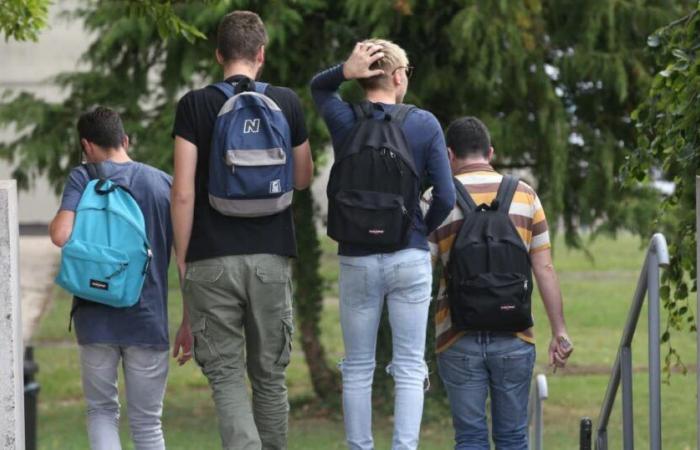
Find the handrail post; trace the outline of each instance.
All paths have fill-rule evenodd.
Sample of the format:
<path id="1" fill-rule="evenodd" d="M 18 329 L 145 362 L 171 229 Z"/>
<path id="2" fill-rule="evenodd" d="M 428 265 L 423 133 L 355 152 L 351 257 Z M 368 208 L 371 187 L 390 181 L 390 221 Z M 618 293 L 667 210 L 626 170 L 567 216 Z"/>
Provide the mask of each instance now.
<path id="1" fill-rule="evenodd" d="M 661 391 L 660 330 L 659 272 L 659 257 L 657 248 L 653 248 L 649 255 L 647 285 L 648 302 L 649 354 L 649 444 L 651 450 L 661 450 Z"/>
<path id="2" fill-rule="evenodd" d="M 543 420 L 543 401 L 548 398 L 548 388 L 546 376 L 543 374 L 538 374 L 535 379 L 534 386 L 531 392 L 529 410 L 529 421 L 534 429 L 534 437 L 529 444 L 529 448 L 536 450 L 543 450 L 543 429 L 544 425 Z"/>
<path id="3" fill-rule="evenodd" d="M 648 293 L 649 303 L 648 325 L 649 329 L 649 390 L 650 414 L 649 418 L 650 440 L 650 450 L 661 450 L 660 383 L 660 326 L 659 279 L 660 267 L 666 267 L 669 263 L 669 255 L 665 237 L 659 233 L 655 233 L 651 240 L 632 301 L 612 371 L 596 426 L 595 441 L 595 450 L 608 450 L 607 427 L 622 376 L 622 372 L 629 373 L 629 380 L 622 389 L 630 389 L 628 393 L 622 395 L 630 398 L 626 403 L 631 409 L 631 354 L 627 353 L 630 349 L 645 298 Z M 632 429 L 632 412 L 627 411 L 627 428 Z M 624 359 L 629 360 L 625 364 Z"/>
<path id="4" fill-rule="evenodd" d="M 634 434 L 633 401 L 632 370 L 632 353 L 630 347 L 625 346 L 620 349 L 620 365 L 622 389 L 622 405 L 623 427 L 623 446 L 624 450 L 634 450 Z"/>
<path id="5" fill-rule="evenodd" d="M 580 435 L 579 450 L 592 450 L 592 423 L 591 418 L 585 417 L 581 419 L 580 426 Z"/>

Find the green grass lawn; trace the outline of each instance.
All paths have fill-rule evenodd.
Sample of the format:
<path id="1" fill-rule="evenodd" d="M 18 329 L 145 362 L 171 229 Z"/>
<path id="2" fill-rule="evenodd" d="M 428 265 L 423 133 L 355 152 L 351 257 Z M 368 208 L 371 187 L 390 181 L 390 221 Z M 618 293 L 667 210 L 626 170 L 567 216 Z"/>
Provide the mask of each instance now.
<path id="1" fill-rule="evenodd" d="M 545 444 L 547 449 L 577 449 L 579 420 L 582 416 L 597 417 L 643 256 L 638 239 L 624 235 L 615 240 L 601 238 L 586 246 L 593 260 L 579 251 L 569 251 L 561 244 L 556 247 L 555 260 L 564 293 L 567 322 L 576 348 L 570 362 L 571 368 L 554 374 L 545 366 L 549 331 L 545 315 L 539 299 L 534 299 L 538 350 L 537 372 L 548 375 L 550 395 L 545 405 Z M 40 449 L 87 449 L 77 352 L 74 337 L 66 331 L 70 301 L 64 292 L 57 291 L 57 296 L 35 339 L 36 357 L 40 366 L 39 381 L 41 385 L 39 427 Z M 191 363 L 183 367 L 171 366 L 163 419 L 168 449 L 219 449 L 216 421 L 207 383 L 195 365 Z M 288 381 L 292 411 L 289 449 L 343 449 L 344 435 L 340 413 L 323 408 L 314 402 L 304 358 L 297 344 L 288 373 Z M 662 387 L 663 409 L 663 448 L 684 450 L 695 448 L 695 376 L 674 374 L 669 384 Z M 321 327 L 330 363 L 342 357 L 337 301 L 337 261 L 332 243 L 324 240 L 323 271 L 328 297 L 325 305 Z M 647 448 L 647 382 L 646 311 L 644 311 L 635 340 L 633 359 L 636 369 L 634 386 L 637 448 Z M 449 449 L 452 441 L 449 411 L 434 391 L 429 397 L 421 438 L 421 449 Z M 392 418 L 375 415 L 375 432 L 378 450 L 390 449 Z M 674 336 L 674 343 L 690 368 L 695 364 L 695 335 Z M 171 277 L 170 315 L 172 332 L 180 321 L 181 303 L 174 277 Z M 611 449 L 621 448 L 621 419 L 619 406 L 614 411 L 609 429 Z M 128 427 L 123 419 L 124 448 L 133 448 L 128 441 Z"/>

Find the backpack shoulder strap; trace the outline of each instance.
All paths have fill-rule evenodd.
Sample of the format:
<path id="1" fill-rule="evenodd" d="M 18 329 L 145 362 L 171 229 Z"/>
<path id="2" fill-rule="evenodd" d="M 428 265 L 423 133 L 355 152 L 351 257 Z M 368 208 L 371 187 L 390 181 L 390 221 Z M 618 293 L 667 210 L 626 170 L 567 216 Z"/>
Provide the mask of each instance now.
<path id="1" fill-rule="evenodd" d="M 415 107 L 414 105 L 406 104 L 397 104 L 395 110 L 391 114 L 387 114 L 392 120 L 400 124 L 402 124 L 405 120 L 408 115 Z"/>
<path id="2" fill-rule="evenodd" d="M 493 205 L 501 212 L 508 213 L 515 193 L 519 183 L 519 178 L 509 175 L 505 175 L 502 180 L 499 186 L 496 198 L 495 199 L 496 205 Z"/>
<path id="3" fill-rule="evenodd" d="M 235 88 L 233 84 L 231 83 L 223 82 L 219 82 L 211 85 L 210 86 L 220 91 L 221 92 L 228 98 L 232 97 L 235 93 Z"/>
<path id="4" fill-rule="evenodd" d="M 267 83 L 255 81 L 254 84 L 254 88 L 255 92 L 265 95 L 265 92 L 269 84 Z"/>
<path id="5" fill-rule="evenodd" d="M 372 110 L 373 107 L 371 103 L 367 101 L 363 101 L 356 104 L 351 104 L 355 116 L 358 121 L 363 120 L 370 119 L 373 117 Z"/>
<path id="6" fill-rule="evenodd" d="M 460 208 L 466 217 L 466 214 L 473 212 L 478 208 L 471 196 L 467 191 L 462 183 L 455 177 L 453 177 L 453 181 L 456 191 L 457 203 Z"/>
<path id="7" fill-rule="evenodd" d="M 84 163 L 83 166 L 86 170 L 88 174 L 90 180 L 97 179 L 103 180 L 106 179 L 102 167 L 100 163 Z"/>

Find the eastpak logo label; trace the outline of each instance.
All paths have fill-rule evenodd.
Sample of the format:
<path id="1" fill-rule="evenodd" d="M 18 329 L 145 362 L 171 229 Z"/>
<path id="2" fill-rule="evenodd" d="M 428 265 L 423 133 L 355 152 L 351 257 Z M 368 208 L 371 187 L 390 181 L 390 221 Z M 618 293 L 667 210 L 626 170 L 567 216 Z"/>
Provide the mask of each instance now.
<path id="1" fill-rule="evenodd" d="M 385 233 L 386 232 L 382 229 L 372 229 L 368 230 L 368 232 L 373 235 L 381 235 Z"/>
<path id="2" fill-rule="evenodd" d="M 90 284 L 89 282 L 90 287 L 97 289 L 104 290 L 108 290 L 110 285 L 106 282 L 92 279 L 90 279 Z"/>
<path id="3" fill-rule="evenodd" d="M 511 305 L 501 305 L 500 308 L 503 311 L 508 311 L 513 310 L 515 309 L 515 305 L 509 304 Z"/>

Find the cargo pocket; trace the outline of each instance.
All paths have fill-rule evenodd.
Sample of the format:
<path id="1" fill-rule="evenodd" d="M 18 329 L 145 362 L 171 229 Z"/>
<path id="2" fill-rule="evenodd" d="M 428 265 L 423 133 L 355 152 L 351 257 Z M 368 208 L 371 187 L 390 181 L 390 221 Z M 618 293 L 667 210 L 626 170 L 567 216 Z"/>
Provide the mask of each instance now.
<path id="1" fill-rule="evenodd" d="M 217 282 L 221 277 L 224 270 L 223 266 L 217 265 L 210 265 L 188 264 L 186 269 L 182 287 L 183 293 L 185 292 L 189 293 L 194 287 L 195 291 L 197 286 L 206 289 L 207 285 L 211 285 Z"/>
<path id="2" fill-rule="evenodd" d="M 291 356 L 292 348 L 293 335 L 294 329 L 292 316 L 281 318 L 282 325 L 283 345 L 275 364 L 282 367 L 286 367 L 289 365 Z"/>
<path id="3" fill-rule="evenodd" d="M 206 318 L 203 317 L 193 323 L 191 330 L 194 341 L 194 358 L 196 362 L 201 368 L 205 368 L 205 366 L 220 359 L 220 357 L 213 344 L 212 338 L 207 328 Z"/>

